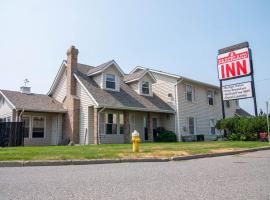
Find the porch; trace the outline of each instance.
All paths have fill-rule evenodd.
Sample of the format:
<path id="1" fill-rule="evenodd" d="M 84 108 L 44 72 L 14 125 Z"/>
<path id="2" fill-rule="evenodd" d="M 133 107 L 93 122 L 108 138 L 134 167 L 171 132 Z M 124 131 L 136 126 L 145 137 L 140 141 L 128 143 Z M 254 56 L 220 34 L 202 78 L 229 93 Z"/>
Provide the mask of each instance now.
<path id="1" fill-rule="evenodd" d="M 149 112 L 141 111 L 126 110 L 112 109 L 98 109 L 93 107 L 89 107 L 89 111 L 88 130 L 83 131 L 80 126 L 80 141 L 81 145 L 85 142 L 81 140 L 85 139 L 86 143 L 84 144 L 110 144 L 125 143 L 129 143 L 131 139 L 131 134 L 135 129 L 140 133 L 140 137 L 142 142 L 151 142 L 155 140 L 157 134 L 156 130 L 158 127 L 162 127 L 168 130 L 175 131 L 175 118 L 174 114 L 170 113 Z"/>

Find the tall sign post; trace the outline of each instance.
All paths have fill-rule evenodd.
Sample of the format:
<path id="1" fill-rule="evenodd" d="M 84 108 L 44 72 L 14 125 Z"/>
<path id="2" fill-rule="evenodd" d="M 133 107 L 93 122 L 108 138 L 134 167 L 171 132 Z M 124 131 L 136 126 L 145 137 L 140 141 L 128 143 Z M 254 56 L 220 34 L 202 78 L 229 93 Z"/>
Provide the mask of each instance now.
<path id="1" fill-rule="evenodd" d="M 269 107 L 268 102 L 267 100 L 266 104 L 266 108 L 267 120 L 267 126 L 268 140 L 269 144 L 270 143 L 270 139 L 269 126 L 269 112 L 268 105 Z"/>
<path id="2" fill-rule="evenodd" d="M 223 119 L 225 118 L 225 114 L 224 101 L 235 100 L 240 99 L 253 98 L 254 102 L 254 108 L 256 117 L 258 115 L 257 111 L 257 107 L 255 89 L 254 78 L 252 57 L 248 42 L 238 44 L 218 50 L 217 63 L 218 76 L 220 81 L 221 98 L 222 106 L 222 111 Z M 238 79 L 243 77 L 247 77 L 250 76 L 252 81 L 238 83 L 229 85 L 223 85 L 223 81 L 234 79 Z"/>

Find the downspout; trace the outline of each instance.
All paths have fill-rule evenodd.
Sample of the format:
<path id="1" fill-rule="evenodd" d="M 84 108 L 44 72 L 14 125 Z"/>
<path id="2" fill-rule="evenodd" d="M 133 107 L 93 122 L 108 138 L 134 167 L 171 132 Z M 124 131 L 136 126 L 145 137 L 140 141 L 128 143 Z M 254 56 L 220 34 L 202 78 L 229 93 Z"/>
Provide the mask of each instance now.
<path id="1" fill-rule="evenodd" d="M 100 112 L 101 114 L 102 110 L 103 112 L 106 107 L 103 107 L 102 109 L 98 111 L 98 117 L 97 124 L 98 128 L 97 139 L 97 144 L 101 144 L 100 131 L 100 123 L 99 125 L 100 121 Z"/>
<path id="2" fill-rule="evenodd" d="M 24 112 L 24 108 L 23 108 L 19 116 L 19 119 L 17 121 L 21 122 L 21 116 L 22 116 Z"/>
<path id="3" fill-rule="evenodd" d="M 174 85 L 175 89 L 175 97 L 176 111 L 175 126 L 178 126 L 176 127 L 178 134 L 178 141 L 181 142 L 181 138 L 180 125 L 179 109 L 178 98 L 179 100 L 178 93 L 178 87 L 177 89 L 178 84 L 179 84 L 184 80 L 181 76 L 181 79 L 177 81 L 178 82 Z"/>

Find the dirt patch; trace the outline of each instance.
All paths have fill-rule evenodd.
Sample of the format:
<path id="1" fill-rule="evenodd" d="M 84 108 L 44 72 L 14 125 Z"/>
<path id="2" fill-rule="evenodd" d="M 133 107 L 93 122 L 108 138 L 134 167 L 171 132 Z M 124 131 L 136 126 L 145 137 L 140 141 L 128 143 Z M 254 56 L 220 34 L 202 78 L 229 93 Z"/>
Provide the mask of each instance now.
<path id="1" fill-rule="evenodd" d="M 212 153 L 222 153 L 235 151 L 240 149 L 234 148 L 222 148 L 220 149 L 216 149 L 209 151 Z"/>
<path id="2" fill-rule="evenodd" d="M 164 158 L 178 156 L 184 156 L 191 155 L 185 151 L 164 151 L 160 150 L 162 151 L 157 151 L 150 153 L 141 152 L 137 153 L 122 153 L 118 154 L 119 157 L 124 158 Z"/>

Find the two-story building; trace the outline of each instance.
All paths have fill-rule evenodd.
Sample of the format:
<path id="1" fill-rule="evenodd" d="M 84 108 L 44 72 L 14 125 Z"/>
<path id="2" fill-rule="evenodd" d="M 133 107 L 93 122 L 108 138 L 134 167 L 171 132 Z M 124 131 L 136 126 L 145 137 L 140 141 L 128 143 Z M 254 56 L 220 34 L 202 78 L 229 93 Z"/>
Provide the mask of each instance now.
<path id="1" fill-rule="evenodd" d="M 72 141 L 77 144 L 122 143 L 130 142 L 130 133 L 136 130 L 140 133 L 142 141 L 153 141 L 155 131 L 159 126 L 176 133 L 179 141 L 185 136 L 204 135 L 206 139 L 214 139 L 218 133 L 215 127 L 216 121 L 221 118 L 221 101 L 219 87 L 180 76 L 142 67 L 137 67 L 128 74 L 125 74 L 118 64 L 113 60 L 97 66 L 92 66 L 78 63 L 78 50 L 72 45 L 67 52 L 67 60 L 63 61 L 52 85 L 47 95 L 33 94 L 28 87 L 21 87 L 21 92 L 0 90 L 0 121 L 24 121 L 27 128 L 25 139 L 25 145 L 56 145 L 68 140 Z M 240 108 L 237 101 L 226 102 L 226 116 L 234 116 Z"/>

